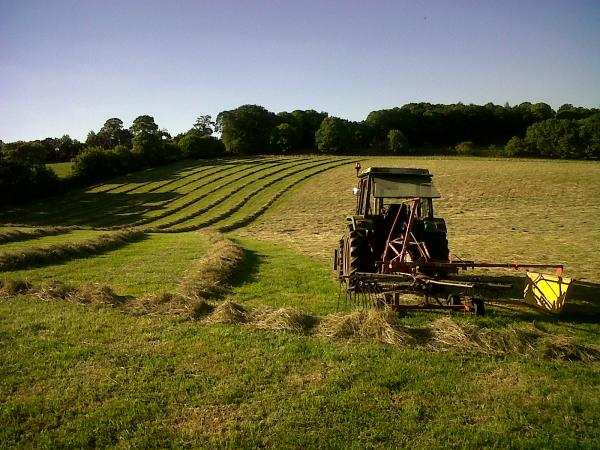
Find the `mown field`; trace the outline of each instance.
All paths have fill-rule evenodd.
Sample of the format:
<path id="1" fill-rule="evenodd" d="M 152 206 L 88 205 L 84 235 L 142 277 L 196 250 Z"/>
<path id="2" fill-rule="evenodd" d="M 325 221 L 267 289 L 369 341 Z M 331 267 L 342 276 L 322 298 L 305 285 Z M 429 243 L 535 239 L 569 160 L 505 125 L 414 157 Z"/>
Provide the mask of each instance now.
<path id="1" fill-rule="evenodd" d="M 595 448 L 600 437 L 600 164 L 582 162 L 403 157 L 361 160 L 362 166 L 428 167 L 443 198 L 436 204 L 436 214 L 447 219 L 451 252 L 463 258 L 487 261 L 565 263 L 565 273 L 577 280 L 563 314 L 555 317 L 504 301 L 519 295 L 517 288 L 491 304 L 484 318 L 454 313 L 390 313 L 340 310 L 339 288 L 332 275 L 330 259 L 355 200 L 350 191 L 356 183 L 353 158 L 301 156 L 183 162 L 143 171 L 58 197 L 17 207 L 0 215 L 0 414 L 2 447 L 160 447 L 393 448 L 404 447 Z M 503 279 L 518 280 L 511 272 Z"/>

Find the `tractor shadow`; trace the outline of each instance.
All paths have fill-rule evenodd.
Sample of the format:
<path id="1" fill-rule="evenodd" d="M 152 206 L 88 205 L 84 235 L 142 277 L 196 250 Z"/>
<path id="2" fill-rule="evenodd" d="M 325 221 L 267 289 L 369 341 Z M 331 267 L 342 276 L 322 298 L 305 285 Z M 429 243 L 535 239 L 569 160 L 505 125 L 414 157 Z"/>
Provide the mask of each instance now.
<path id="1" fill-rule="evenodd" d="M 478 296 L 495 303 L 497 302 L 500 309 L 507 307 L 517 314 L 521 319 L 559 323 L 586 324 L 600 324 L 600 284 L 575 280 L 569 288 L 564 308 L 560 313 L 556 314 L 545 312 L 523 302 L 523 293 L 525 282 L 523 277 L 511 276 L 484 276 L 477 277 L 477 281 L 510 285 L 511 287 L 478 289 L 474 292 L 474 296 Z"/>

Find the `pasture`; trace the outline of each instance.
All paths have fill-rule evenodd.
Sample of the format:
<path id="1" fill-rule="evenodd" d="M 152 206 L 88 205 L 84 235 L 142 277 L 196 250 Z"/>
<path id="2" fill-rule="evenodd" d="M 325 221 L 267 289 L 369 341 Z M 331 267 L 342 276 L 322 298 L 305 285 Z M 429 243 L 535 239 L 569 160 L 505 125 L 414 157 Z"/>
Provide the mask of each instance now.
<path id="1" fill-rule="evenodd" d="M 600 423 L 600 164 L 591 162 L 465 158 L 362 158 L 361 165 L 429 168 L 443 197 L 436 203 L 436 215 L 447 219 L 451 252 L 463 258 L 487 261 L 565 263 L 565 273 L 578 281 L 561 316 L 553 316 L 518 306 L 493 305 L 483 319 L 455 313 L 405 313 L 391 317 L 339 311 L 339 287 L 331 272 L 331 255 L 343 230 L 344 216 L 354 208 L 355 158 L 302 156 L 187 161 L 139 172 L 57 197 L 17 207 L 0 214 L 0 340 L 3 350 L 0 354 L 0 442 L 7 447 L 275 447 L 279 448 L 510 447 L 592 447 L 598 444 Z M 136 236 L 117 245 L 91 245 L 125 231 Z M 9 266 L 18 254 L 48 255 L 53 248 L 57 257 L 31 257 L 19 266 Z"/>

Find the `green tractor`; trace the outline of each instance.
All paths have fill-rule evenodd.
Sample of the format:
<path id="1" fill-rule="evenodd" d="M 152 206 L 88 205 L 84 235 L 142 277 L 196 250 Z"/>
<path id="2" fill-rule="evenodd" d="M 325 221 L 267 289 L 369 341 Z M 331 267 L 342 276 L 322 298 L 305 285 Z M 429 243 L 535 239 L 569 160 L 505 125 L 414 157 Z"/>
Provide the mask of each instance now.
<path id="1" fill-rule="evenodd" d="M 445 275 L 456 270 L 449 266 L 449 252 L 445 221 L 434 216 L 433 199 L 441 196 L 432 183 L 432 176 L 427 169 L 397 168 L 379 168 L 373 167 L 358 172 L 359 186 L 354 190 L 357 196 L 356 213 L 347 217 L 347 229 L 336 252 L 334 265 L 340 279 L 350 290 L 355 287 L 354 274 L 359 273 L 373 273 L 386 274 L 401 273 L 412 274 L 421 273 L 433 276 Z"/>
<path id="2" fill-rule="evenodd" d="M 434 216 L 433 200 L 441 196 L 432 183 L 432 174 L 426 169 L 373 167 L 362 170 L 357 162 L 356 167 L 359 184 L 353 191 L 357 197 L 355 214 L 346 217 L 346 230 L 334 255 L 334 270 L 347 295 L 365 294 L 376 297 L 376 304 L 385 303 L 397 309 L 429 309 L 446 308 L 483 313 L 483 300 L 472 297 L 469 303 L 462 302 L 461 297 L 477 288 L 492 287 L 511 287 L 497 283 L 484 283 L 450 277 L 462 270 L 481 268 L 504 268 L 528 271 L 526 279 L 525 301 L 551 311 L 559 311 L 564 304 L 567 289 L 572 279 L 562 277 L 563 266 L 558 264 L 481 263 L 450 258 L 445 220 Z M 400 293 L 406 291 L 423 293 L 424 301 L 418 305 L 400 303 Z M 538 274 L 529 270 L 538 268 L 555 269 L 555 275 Z M 440 302 L 440 296 L 446 296 L 444 303 Z"/>

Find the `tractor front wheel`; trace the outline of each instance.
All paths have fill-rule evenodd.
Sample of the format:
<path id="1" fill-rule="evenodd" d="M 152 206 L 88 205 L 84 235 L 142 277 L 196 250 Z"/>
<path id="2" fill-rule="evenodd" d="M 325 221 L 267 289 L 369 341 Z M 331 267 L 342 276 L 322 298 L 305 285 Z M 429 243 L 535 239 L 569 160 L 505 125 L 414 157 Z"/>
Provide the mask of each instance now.
<path id="1" fill-rule="evenodd" d="M 342 274 L 341 278 L 346 290 L 355 290 L 357 283 L 355 276 L 357 272 L 367 271 L 369 258 L 368 245 L 364 233 L 359 231 L 350 231 L 344 236 L 343 243 L 343 247 L 341 250 L 342 270 Z"/>

